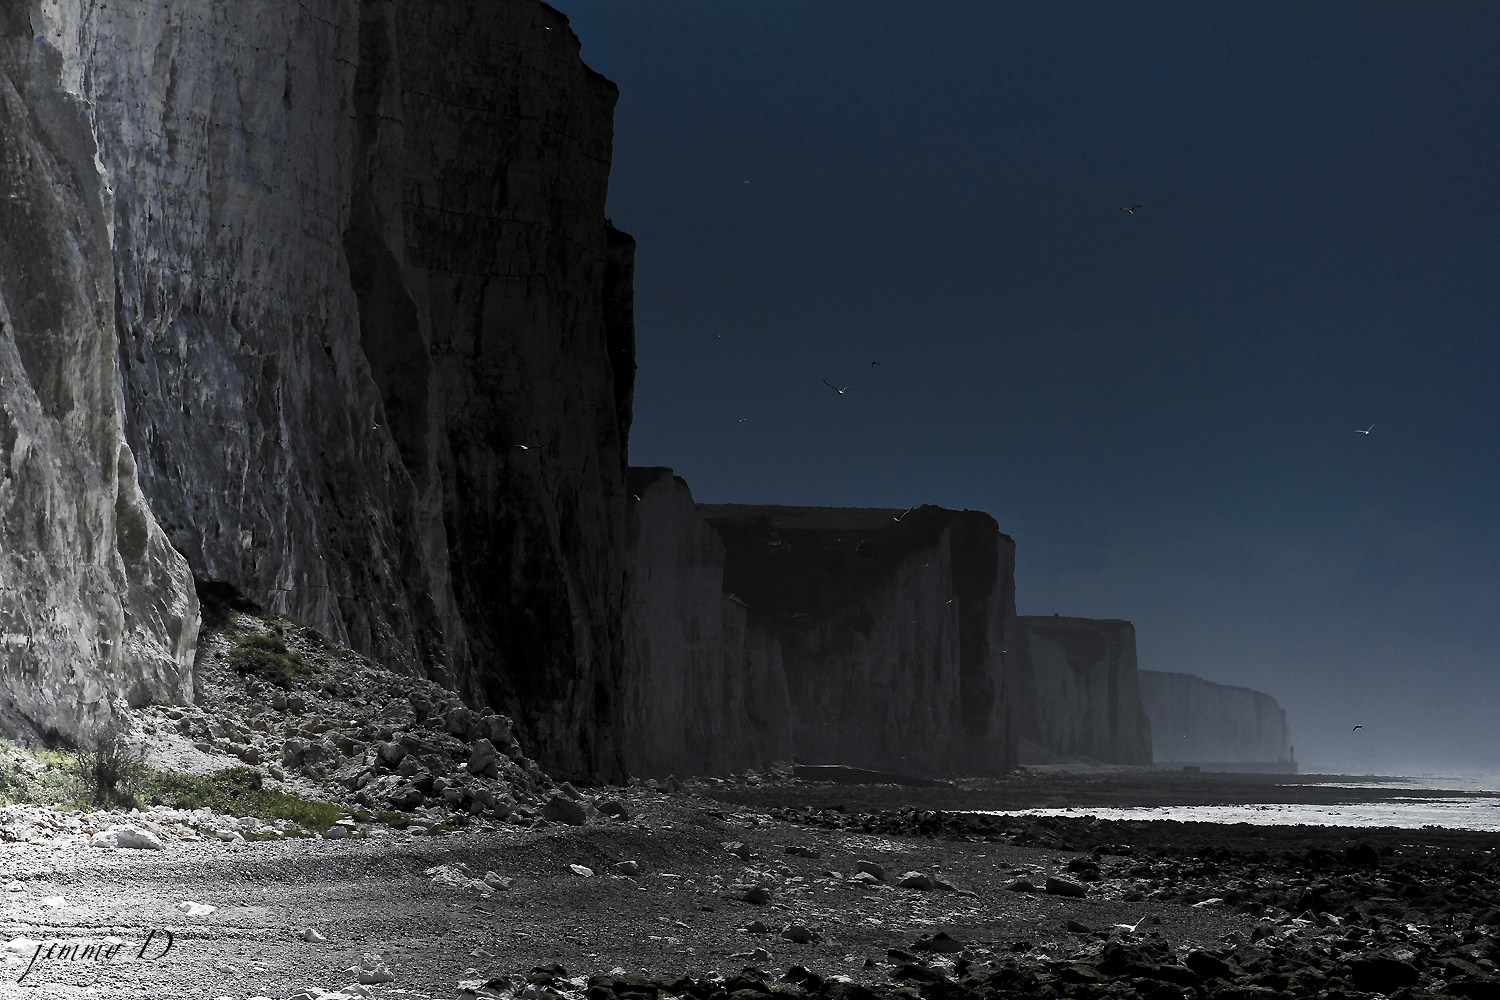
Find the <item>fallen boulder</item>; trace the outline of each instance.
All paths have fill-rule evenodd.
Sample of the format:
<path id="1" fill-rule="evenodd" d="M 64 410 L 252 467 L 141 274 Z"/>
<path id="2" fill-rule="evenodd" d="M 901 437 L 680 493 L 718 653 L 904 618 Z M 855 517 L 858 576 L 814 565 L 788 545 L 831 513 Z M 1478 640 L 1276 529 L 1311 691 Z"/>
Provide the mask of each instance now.
<path id="1" fill-rule="evenodd" d="M 160 850 L 164 848 L 164 844 L 160 838 L 150 831 L 128 824 L 110 826 L 107 830 L 94 834 L 90 841 L 90 846 L 104 848 L 114 848 Z"/>

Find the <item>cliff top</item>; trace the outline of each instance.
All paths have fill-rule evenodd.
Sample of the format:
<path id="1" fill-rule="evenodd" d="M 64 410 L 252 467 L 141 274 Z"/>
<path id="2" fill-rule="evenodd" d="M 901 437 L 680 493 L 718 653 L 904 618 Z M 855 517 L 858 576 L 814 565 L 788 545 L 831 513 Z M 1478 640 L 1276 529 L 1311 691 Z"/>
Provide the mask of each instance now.
<path id="1" fill-rule="evenodd" d="M 754 616 L 816 616 L 860 608 L 864 600 L 888 584 L 906 562 L 938 545 L 946 531 L 953 530 L 960 539 L 956 584 L 963 596 L 988 595 L 999 550 L 1004 547 L 994 518 L 981 511 L 954 511 L 928 504 L 911 510 L 730 504 L 700 504 L 697 510 L 720 535 L 726 550 L 724 589 L 747 602 Z M 975 571 L 970 564 L 987 566 L 989 571 Z"/>
<path id="2" fill-rule="evenodd" d="M 905 512 L 901 509 L 818 507 L 738 504 L 699 504 L 698 509 L 708 518 L 745 522 L 764 519 L 775 530 L 817 530 L 840 529 L 872 531 L 893 527 L 898 523 L 896 519 Z"/>
<path id="3" fill-rule="evenodd" d="M 998 525 L 991 516 L 981 511 L 957 511 L 933 505 L 921 505 L 908 511 L 898 508 L 860 508 L 738 504 L 699 504 L 698 508 L 709 520 L 745 522 L 763 521 L 777 531 L 811 530 L 882 531 L 921 522 L 931 526 L 935 519 L 946 520 L 942 515 L 990 520 L 998 532 Z"/>
<path id="4" fill-rule="evenodd" d="M 1244 692 L 1257 696 L 1268 698 L 1275 702 L 1275 697 L 1265 692 L 1245 686 L 1212 681 L 1198 676 L 1181 672 L 1162 671 L 1142 669 L 1138 671 L 1141 682 L 1153 682 L 1158 678 L 1184 678 L 1188 681 L 1225 689 Z"/>
<path id="5" fill-rule="evenodd" d="M 1018 615 L 1018 621 L 1024 624 L 1042 626 L 1049 628 L 1077 630 L 1095 630 L 1102 626 L 1134 626 L 1131 621 L 1119 619 L 1097 619 L 1071 616 L 1049 615 Z"/>

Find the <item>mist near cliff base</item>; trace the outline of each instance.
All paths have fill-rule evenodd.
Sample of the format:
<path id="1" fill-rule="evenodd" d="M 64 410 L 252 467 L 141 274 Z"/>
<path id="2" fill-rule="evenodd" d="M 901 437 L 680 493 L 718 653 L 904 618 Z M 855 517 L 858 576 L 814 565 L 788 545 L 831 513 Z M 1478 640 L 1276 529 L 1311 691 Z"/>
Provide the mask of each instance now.
<path id="1" fill-rule="evenodd" d="M 1493 498 L 1500 494 L 1500 295 L 1496 287 L 1500 8 L 1489 5 L 1165 6 L 611 3 L 563 2 L 590 65 L 620 85 L 609 214 L 637 239 L 638 380 L 630 461 L 675 468 L 701 501 L 903 508 L 921 502 L 989 511 L 1017 543 L 1017 610 L 1133 620 L 1142 666 L 1267 691 L 1285 707 L 1301 770 L 1357 773 L 1500 770 L 1500 537 Z"/>

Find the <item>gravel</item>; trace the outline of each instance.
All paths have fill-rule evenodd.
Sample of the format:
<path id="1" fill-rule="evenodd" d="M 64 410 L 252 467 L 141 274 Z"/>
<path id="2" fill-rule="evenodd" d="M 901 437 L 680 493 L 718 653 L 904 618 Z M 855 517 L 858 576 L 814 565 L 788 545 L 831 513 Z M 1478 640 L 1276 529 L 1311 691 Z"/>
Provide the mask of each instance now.
<path id="1" fill-rule="evenodd" d="M 12 940 L 96 944 L 111 936 L 126 945 L 110 962 L 39 958 L 26 980 L 95 988 L 100 996 L 291 997 L 297 989 L 338 990 L 370 977 L 369 995 L 452 997 L 467 989 L 540 999 L 547 992 L 589 1000 L 626 1000 L 665 993 L 702 997 L 778 989 L 853 1000 L 856 985 L 886 991 L 901 983 L 944 996 L 1150 996 L 1161 1000 L 1163 986 L 1206 996 L 1357 994 L 1378 980 L 1430 995 L 1483 996 L 1495 978 L 1496 936 L 1486 917 L 1497 873 L 1494 855 L 1434 847 L 1427 852 L 1261 858 L 1221 847 L 1213 857 L 1068 852 L 1003 843 L 825 828 L 729 809 L 698 797 L 617 789 L 635 820 L 515 828 L 501 824 L 436 837 L 377 830 L 370 838 L 243 842 L 170 840 L 163 850 L 103 850 L 47 841 L 0 845 L 0 880 L 20 884 L 1 898 Z M 1023 875 L 1039 885 L 1055 878 L 1085 887 L 1084 897 L 1008 892 L 1007 886 Z M 4 973 L 16 981 L 35 950 L 5 950 Z M 915 874 L 931 880 L 933 888 L 899 887 Z M 745 902 L 745 885 L 763 890 L 765 902 Z M 136 954 L 154 928 L 159 933 L 142 958 Z M 1219 903 L 1192 905 L 1205 890 Z M 1328 908 L 1291 912 L 1301 902 Z M 173 946 L 158 957 L 167 930 Z"/>

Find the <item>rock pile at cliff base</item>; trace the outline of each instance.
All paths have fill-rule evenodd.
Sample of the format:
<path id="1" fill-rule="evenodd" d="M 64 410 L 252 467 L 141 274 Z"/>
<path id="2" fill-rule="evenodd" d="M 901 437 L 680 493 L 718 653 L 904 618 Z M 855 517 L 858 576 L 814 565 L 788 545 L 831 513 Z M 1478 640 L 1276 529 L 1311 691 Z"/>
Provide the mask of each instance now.
<path id="1" fill-rule="evenodd" d="M 383 814 L 388 822 L 439 825 L 477 820 L 526 825 L 546 819 L 575 825 L 629 814 L 617 795 L 587 793 L 547 775 L 516 741 L 510 719 L 487 708 L 469 709 L 452 692 L 430 680 L 397 674 L 287 618 L 234 611 L 202 636 L 195 669 L 196 704 L 149 706 L 126 714 L 132 736 L 146 745 L 149 764 L 163 770 L 202 774 L 238 766 L 258 769 L 271 787 L 343 807 L 351 814 Z"/>

